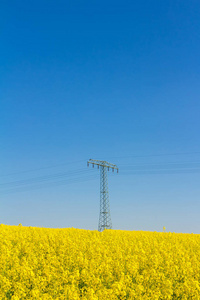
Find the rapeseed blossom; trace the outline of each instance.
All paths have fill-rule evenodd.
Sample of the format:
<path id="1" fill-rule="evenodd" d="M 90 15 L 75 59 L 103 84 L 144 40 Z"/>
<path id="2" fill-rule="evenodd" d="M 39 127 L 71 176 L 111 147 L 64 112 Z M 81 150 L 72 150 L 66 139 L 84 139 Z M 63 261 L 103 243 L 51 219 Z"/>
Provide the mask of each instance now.
<path id="1" fill-rule="evenodd" d="M 102 232 L 76 229 L 53 229 L 0 225 L 0 299 L 10 299 L 15 300 L 36 299 L 49 300 L 53 299 L 70 300 L 86 300 L 145 299 L 200 299 L 200 235 L 192 234 L 181 234 L 162 232 L 126 231 L 106 230 Z"/>

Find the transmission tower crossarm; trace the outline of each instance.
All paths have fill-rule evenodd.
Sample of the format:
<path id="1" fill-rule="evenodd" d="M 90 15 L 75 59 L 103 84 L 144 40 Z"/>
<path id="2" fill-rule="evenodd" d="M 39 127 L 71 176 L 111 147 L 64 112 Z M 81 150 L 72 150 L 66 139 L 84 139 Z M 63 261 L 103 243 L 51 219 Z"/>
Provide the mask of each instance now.
<path id="1" fill-rule="evenodd" d="M 106 161 L 98 160 L 89 159 L 87 163 L 88 163 L 88 167 L 89 165 L 89 164 L 100 166 L 110 168 L 114 170 L 115 168 L 118 172 L 118 167 L 114 164 L 110 163 Z"/>

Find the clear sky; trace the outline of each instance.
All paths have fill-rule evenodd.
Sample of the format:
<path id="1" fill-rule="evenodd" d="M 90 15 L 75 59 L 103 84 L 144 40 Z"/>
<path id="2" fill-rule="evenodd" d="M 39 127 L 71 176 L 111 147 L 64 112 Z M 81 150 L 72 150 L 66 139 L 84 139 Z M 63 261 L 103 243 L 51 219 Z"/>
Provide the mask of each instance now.
<path id="1" fill-rule="evenodd" d="M 34 0 L 8 1 L 2 0 L 0 6 L 0 128 L 1 132 L 0 161 L 0 223 L 50 227 L 70 227 L 90 229 L 97 229 L 99 213 L 99 170 L 91 168 L 87 169 L 86 163 L 89 158 L 106 160 L 117 164 L 120 170 L 119 174 L 109 174 L 109 183 L 111 214 L 114 229 L 162 231 L 164 225 L 167 231 L 182 232 L 200 232 L 200 140 L 199 136 L 200 122 L 200 2 L 196 0 L 189 0 L 94 1 Z"/>

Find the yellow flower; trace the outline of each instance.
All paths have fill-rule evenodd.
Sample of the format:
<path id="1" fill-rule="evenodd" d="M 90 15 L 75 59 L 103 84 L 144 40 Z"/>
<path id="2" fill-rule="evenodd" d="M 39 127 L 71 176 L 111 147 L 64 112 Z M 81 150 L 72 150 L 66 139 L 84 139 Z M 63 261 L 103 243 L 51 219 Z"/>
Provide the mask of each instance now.
<path id="1" fill-rule="evenodd" d="M 29 299 L 36 300 L 40 299 L 45 300 L 114 300 L 119 299 L 124 300 L 145 299 L 200 299 L 200 235 L 194 234 L 182 234 L 155 232 L 105 230 L 104 232 L 73 229 L 53 229 L 0 225 L 0 299 L 24 300 Z"/>

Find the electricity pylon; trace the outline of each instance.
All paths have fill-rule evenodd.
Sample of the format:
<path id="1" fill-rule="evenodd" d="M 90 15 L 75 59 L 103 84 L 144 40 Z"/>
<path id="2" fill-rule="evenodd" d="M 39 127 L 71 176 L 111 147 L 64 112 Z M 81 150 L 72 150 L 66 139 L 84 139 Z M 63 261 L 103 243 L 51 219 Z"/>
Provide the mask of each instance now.
<path id="1" fill-rule="evenodd" d="M 112 171 L 117 170 L 117 174 L 118 172 L 118 167 L 114 164 L 112 164 L 106 161 L 97 160 L 89 159 L 87 163 L 87 165 L 92 164 L 94 169 L 94 165 L 97 165 L 98 170 L 100 166 L 100 209 L 99 222 L 98 229 L 101 233 L 104 229 L 112 229 L 112 225 L 110 211 L 109 198 L 108 185 L 107 174 L 107 170 L 112 169 Z"/>

